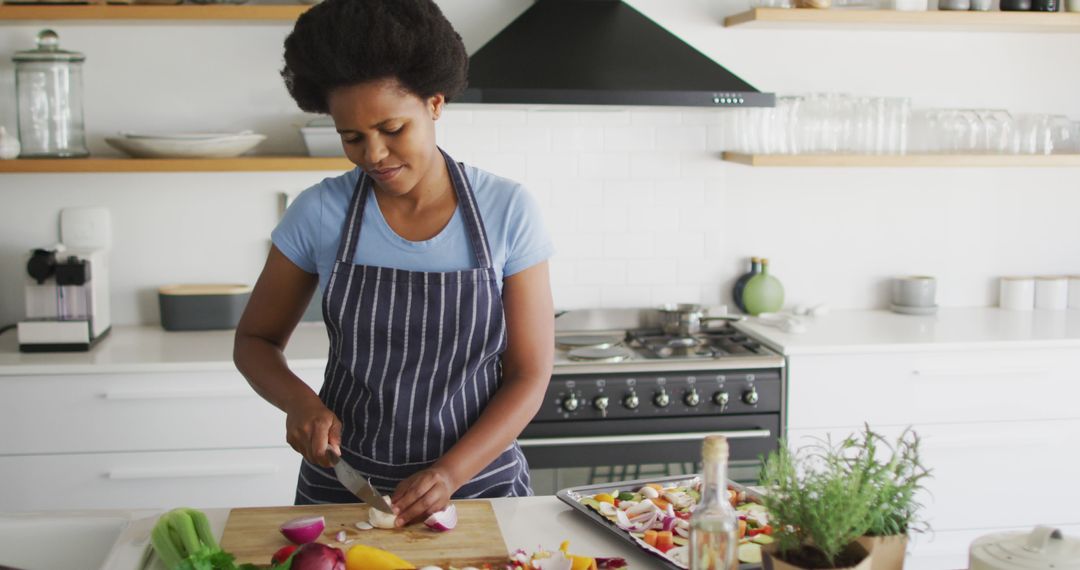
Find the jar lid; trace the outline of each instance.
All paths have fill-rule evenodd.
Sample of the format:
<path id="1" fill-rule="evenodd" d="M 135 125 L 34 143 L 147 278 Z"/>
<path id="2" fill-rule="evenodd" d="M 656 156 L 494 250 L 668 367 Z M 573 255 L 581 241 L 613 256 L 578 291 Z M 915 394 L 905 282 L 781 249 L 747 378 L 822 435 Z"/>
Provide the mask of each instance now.
<path id="1" fill-rule="evenodd" d="M 972 545 L 970 551 L 970 568 L 974 570 L 979 569 L 1041 569 L 1074 570 L 1080 569 L 1080 540 L 1063 536 L 1059 530 L 1047 527 L 1040 526 L 1029 532 L 993 534 L 979 538 Z"/>
<path id="2" fill-rule="evenodd" d="M 36 42 L 36 49 L 16 52 L 13 58 L 13 62 L 45 62 L 49 61 L 78 62 L 86 61 L 85 55 L 79 52 L 60 50 L 58 34 L 52 30 L 46 29 L 39 32 Z"/>

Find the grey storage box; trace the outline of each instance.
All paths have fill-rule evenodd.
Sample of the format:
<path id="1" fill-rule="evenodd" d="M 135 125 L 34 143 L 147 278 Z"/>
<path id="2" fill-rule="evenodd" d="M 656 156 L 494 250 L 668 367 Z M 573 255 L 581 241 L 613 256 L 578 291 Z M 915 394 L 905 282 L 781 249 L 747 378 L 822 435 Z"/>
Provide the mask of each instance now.
<path id="1" fill-rule="evenodd" d="M 231 284 L 185 284 L 160 287 L 158 293 L 162 328 L 169 331 L 214 330 L 235 328 L 248 301 L 252 289 L 249 285 Z"/>

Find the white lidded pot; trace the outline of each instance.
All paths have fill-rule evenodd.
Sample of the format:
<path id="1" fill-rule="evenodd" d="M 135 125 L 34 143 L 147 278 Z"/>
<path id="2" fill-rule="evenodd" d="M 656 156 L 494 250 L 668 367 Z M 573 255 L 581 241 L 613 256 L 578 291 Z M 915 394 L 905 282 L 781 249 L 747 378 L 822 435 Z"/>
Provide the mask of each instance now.
<path id="1" fill-rule="evenodd" d="M 1080 570 L 1080 540 L 1064 536 L 1058 529 L 1043 526 L 1039 526 L 1030 532 L 1000 533 L 980 537 L 971 545 L 969 553 L 969 570 L 1009 570 L 1032 569 Z"/>

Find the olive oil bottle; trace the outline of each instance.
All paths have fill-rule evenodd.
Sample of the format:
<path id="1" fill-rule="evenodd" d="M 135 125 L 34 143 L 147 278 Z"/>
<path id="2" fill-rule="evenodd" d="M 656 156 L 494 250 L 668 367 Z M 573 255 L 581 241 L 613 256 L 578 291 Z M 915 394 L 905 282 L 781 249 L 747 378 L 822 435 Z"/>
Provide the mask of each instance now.
<path id="1" fill-rule="evenodd" d="M 732 570 L 738 568 L 737 551 L 737 516 L 728 498 L 727 469 L 729 447 L 727 439 L 722 436 L 706 436 L 702 448 L 703 472 L 702 477 L 701 500 L 690 517 L 690 570 Z"/>

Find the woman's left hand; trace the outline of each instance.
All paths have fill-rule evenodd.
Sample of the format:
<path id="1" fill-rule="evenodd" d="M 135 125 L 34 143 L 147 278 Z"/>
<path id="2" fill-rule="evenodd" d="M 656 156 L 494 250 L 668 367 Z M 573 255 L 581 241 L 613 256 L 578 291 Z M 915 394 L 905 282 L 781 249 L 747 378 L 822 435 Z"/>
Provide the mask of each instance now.
<path id="1" fill-rule="evenodd" d="M 396 526 L 401 527 L 415 520 L 424 518 L 447 507 L 451 497 L 457 486 L 453 482 L 450 473 L 443 468 L 434 466 L 416 473 L 401 482 L 396 488 L 391 501 L 394 509 L 398 516 L 395 522 Z"/>

